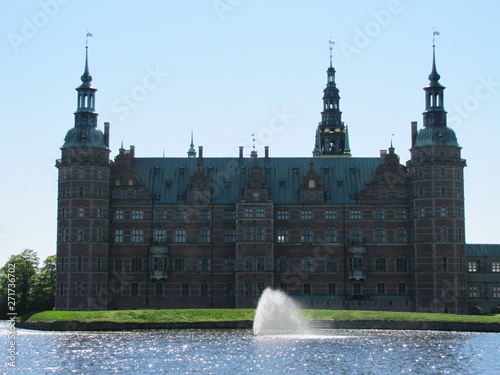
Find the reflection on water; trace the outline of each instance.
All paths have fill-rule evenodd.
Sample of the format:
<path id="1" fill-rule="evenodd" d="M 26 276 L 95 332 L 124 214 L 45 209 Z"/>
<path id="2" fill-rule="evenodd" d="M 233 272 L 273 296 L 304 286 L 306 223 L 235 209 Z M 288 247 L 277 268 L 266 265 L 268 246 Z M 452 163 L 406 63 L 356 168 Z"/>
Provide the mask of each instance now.
<path id="1" fill-rule="evenodd" d="M 421 331 L 331 330 L 319 330 L 307 335 L 254 336 L 250 330 L 169 330 L 121 332 L 48 332 L 17 330 L 18 360 L 17 373 L 40 373 L 105 374 L 109 373 L 132 374 L 228 374 L 235 375 L 243 373 L 264 374 L 290 373 L 295 374 L 500 374 L 500 334 Z M 7 325 L 0 325 L 0 342 L 6 342 Z"/>

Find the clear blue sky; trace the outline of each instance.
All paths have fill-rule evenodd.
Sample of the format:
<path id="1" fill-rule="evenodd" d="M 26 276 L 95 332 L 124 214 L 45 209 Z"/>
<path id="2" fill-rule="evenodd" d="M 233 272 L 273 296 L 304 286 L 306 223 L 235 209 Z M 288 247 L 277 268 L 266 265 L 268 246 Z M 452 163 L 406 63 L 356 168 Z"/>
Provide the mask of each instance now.
<path id="1" fill-rule="evenodd" d="M 319 122 L 329 57 L 328 42 L 330 35 L 336 43 L 333 52 L 344 122 L 349 126 L 352 156 L 378 156 L 392 141 L 404 164 L 409 157 L 411 121 L 423 122 L 424 88 L 431 68 L 433 27 L 441 34 L 436 38 L 437 65 L 445 90 L 445 106 L 467 162 L 466 175 L 467 243 L 500 243 L 500 231 L 496 227 L 500 210 L 498 162 L 500 131 L 500 64 L 500 1 L 419 0 L 350 1 L 246 0 L 185 0 L 127 1 L 68 0 L 6 1 L 0 2 L 2 136 L 0 202 L 0 265 L 4 264 L 8 256 L 30 247 L 43 258 L 55 253 L 57 178 L 55 165 L 66 133 L 73 125 L 77 88 L 84 66 L 86 28 L 94 35 L 89 40 L 89 64 L 97 91 L 96 108 L 101 129 L 105 120 L 111 122 L 111 147 L 113 157 L 123 141 L 125 146 L 135 145 L 137 156 L 186 156 L 192 131 L 197 145 L 204 145 L 204 156 L 235 156 L 241 144 L 249 154 L 251 133 L 257 136 L 257 149 L 262 155 L 264 145 L 270 146 L 270 156 L 311 156 L 316 126 Z"/>

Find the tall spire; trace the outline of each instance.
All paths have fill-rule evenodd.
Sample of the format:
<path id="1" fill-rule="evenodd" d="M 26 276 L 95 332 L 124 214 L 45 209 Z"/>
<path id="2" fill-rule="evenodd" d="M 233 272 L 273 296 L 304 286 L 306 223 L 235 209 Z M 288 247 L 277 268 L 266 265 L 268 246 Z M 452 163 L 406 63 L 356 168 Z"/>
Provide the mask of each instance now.
<path id="1" fill-rule="evenodd" d="M 190 147 L 187 153 L 189 158 L 193 157 L 192 158 L 196 157 L 196 151 L 194 147 L 193 136 L 193 132 L 191 129 L 191 142 Z"/>
<path id="2" fill-rule="evenodd" d="M 341 119 L 341 112 L 339 107 L 340 95 L 335 80 L 335 70 L 332 63 L 332 54 L 334 42 L 330 39 L 329 42 L 330 64 L 327 70 L 327 84 L 324 90 L 323 101 L 322 121 L 319 123 L 316 138 L 315 147 L 313 151 L 313 156 L 319 157 L 324 156 L 350 156 L 350 152 L 346 135 L 346 129 Z"/>

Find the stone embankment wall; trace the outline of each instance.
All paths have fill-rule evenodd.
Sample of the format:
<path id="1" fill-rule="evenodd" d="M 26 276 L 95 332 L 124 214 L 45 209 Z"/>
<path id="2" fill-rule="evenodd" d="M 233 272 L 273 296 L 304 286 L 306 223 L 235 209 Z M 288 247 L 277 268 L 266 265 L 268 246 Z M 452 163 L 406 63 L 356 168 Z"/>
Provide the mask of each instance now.
<path id="1" fill-rule="evenodd" d="M 212 322 L 172 323 L 126 323 L 104 322 L 19 322 L 15 325 L 19 328 L 52 331 L 124 331 L 144 329 L 251 329 L 253 325 L 253 321 L 246 320 L 242 321 Z M 381 321 L 369 320 L 351 321 L 324 320 L 320 321 L 312 321 L 311 327 L 319 329 L 372 329 L 395 330 L 427 330 L 450 331 L 493 332 L 500 332 L 500 323 L 478 323 L 415 321 Z"/>

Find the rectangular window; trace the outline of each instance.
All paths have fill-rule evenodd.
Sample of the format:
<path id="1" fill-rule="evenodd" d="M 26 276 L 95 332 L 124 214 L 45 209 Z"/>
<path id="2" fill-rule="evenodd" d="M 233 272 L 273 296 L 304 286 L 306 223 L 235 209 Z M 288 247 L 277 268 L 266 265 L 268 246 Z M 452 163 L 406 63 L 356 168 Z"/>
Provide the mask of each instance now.
<path id="1" fill-rule="evenodd" d="M 329 272 L 336 272 L 338 269 L 338 259 L 335 257 L 331 257 L 326 259 L 326 271 Z"/>
<path id="2" fill-rule="evenodd" d="M 300 215 L 300 219 L 303 220 L 311 220 L 313 219 L 313 215 L 311 210 L 302 210 Z"/>
<path id="3" fill-rule="evenodd" d="M 223 271 L 226 272 L 234 272 L 235 268 L 235 259 L 233 258 L 225 258 L 224 260 L 223 267 Z"/>
<path id="4" fill-rule="evenodd" d="M 440 197 L 446 197 L 446 189 L 445 187 L 441 187 L 440 190 Z"/>
<path id="5" fill-rule="evenodd" d="M 256 228 L 256 240 L 259 241 L 265 241 L 265 228 L 261 227 L 257 227 L 259 228 Z"/>
<path id="6" fill-rule="evenodd" d="M 361 283 L 359 282 L 354 282 L 353 287 L 353 294 L 356 295 L 361 295 L 362 293 Z"/>
<path id="7" fill-rule="evenodd" d="M 306 295 L 310 295 L 311 293 L 311 284 L 306 282 L 306 283 L 303 284 L 303 294 Z"/>
<path id="8" fill-rule="evenodd" d="M 382 295 L 386 293 L 385 284 L 384 282 L 378 282 L 377 285 L 377 294 Z"/>
<path id="9" fill-rule="evenodd" d="M 167 241 L 166 230 L 167 229 L 155 229 L 154 232 L 154 241 L 157 243 L 163 243 Z"/>
<path id="10" fill-rule="evenodd" d="M 398 219 L 407 219 L 407 211 L 404 209 L 397 209 L 395 212 L 395 218 Z"/>
<path id="11" fill-rule="evenodd" d="M 131 200 L 135 199 L 136 196 L 135 191 L 131 190 L 127 191 L 127 199 Z"/>
<path id="12" fill-rule="evenodd" d="M 122 265 L 123 263 L 121 258 L 115 258 L 114 261 L 114 270 L 120 272 L 122 271 Z"/>
<path id="13" fill-rule="evenodd" d="M 384 258 L 377 258 L 375 261 L 375 270 L 381 272 L 387 271 L 386 270 L 386 259 Z"/>
<path id="14" fill-rule="evenodd" d="M 96 228 L 96 241 L 98 242 L 102 242 L 103 240 L 103 229 L 101 227 L 97 227 L 99 228 Z"/>
<path id="15" fill-rule="evenodd" d="M 442 256 L 442 269 L 445 271 L 449 270 L 448 269 L 448 259 L 445 255 L 443 258 Z"/>
<path id="16" fill-rule="evenodd" d="M 210 210 L 201 210 L 198 212 L 198 216 L 199 220 L 210 220 L 211 218 L 211 214 Z"/>
<path id="17" fill-rule="evenodd" d="M 253 208 L 245 208 L 244 211 L 244 218 L 253 218 Z"/>
<path id="18" fill-rule="evenodd" d="M 155 210 L 154 213 L 154 219 L 157 220 L 165 220 L 166 218 L 166 211 L 164 210 Z"/>
<path id="19" fill-rule="evenodd" d="M 278 210 L 277 215 L 277 220 L 288 220 L 289 216 L 289 214 L 287 210 Z"/>
<path id="20" fill-rule="evenodd" d="M 407 190 L 405 189 L 398 189 L 397 194 L 397 198 L 400 199 L 406 199 L 407 197 Z"/>
<path id="21" fill-rule="evenodd" d="M 132 266 L 131 270 L 134 272 L 138 272 L 142 271 L 142 267 L 143 261 L 142 263 L 142 258 L 132 258 Z"/>
<path id="22" fill-rule="evenodd" d="M 173 262 L 174 267 L 174 271 L 177 272 L 183 272 L 185 269 L 185 259 L 183 258 L 174 258 L 174 264 Z"/>
<path id="23" fill-rule="evenodd" d="M 162 282 L 159 282 L 155 283 L 155 296 L 163 296 L 164 292 L 163 294 L 164 287 Z"/>
<path id="24" fill-rule="evenodd" d="M 278 229 L 277 234 L 277 242 L 281 243 L 290 241 L 289 240 L 289 236 L 288 231 L 287 229 Z"/>
<path id="25" fill-rule="evenodd" d="M 278 272 L 287 272 L 289 269 L 289 263 L 287 258 L 282 256 L 283 257 L 278 258 L 276 267 Z"/>
<path id="26" fill-rule="evenodd" d="M 480 286 L 470 285 L 468 287 L 468 297 L 471 298 L 479 298 L 481 293 L 480 292 Z"/>
<path id="27" fill-rule="evenodd" d="M 337 230 L 335 229 L 330 228 L 325 230 L 325 239 L 327 243 L 333 243 L 337 242 Z"/>
<path id="28" fill-rule="evenodd" d="M 174 232 L 174 242 L 178 243 L 185 242 L 186 242 L 186 230 L 182 228 L 176 228 Z"/>
<path id="29" fill-rule="evenodd" d="M 78 217 L 85 217 L 85 212 L 84 208 L 80 207 L 78 210 Z"/>
<path id="30" fill-rule="evenodd" d="M 496 299 L 500 298 L 500 285 L 496 285 L 492 286 L 492 297 L 494 298 L 498 298 Z"/>
<path id="31" fill-rule="evenodd" d="M 151 263 L 151 269 L 154 271 L 163 271 L 167 269 L 167 257 L 156 256 L 152 256 L 150 259 Z"/>
<path id="32" fill-rule="evenodd" d="M 209 258 L 200 258 L 198 261 L 198 268 L 200 272 L 207 272 L 211 271 L 211 259 Z"/>
<path id="33" fill-rule="evenodd" d="M 102 218 L 102 212 L 103 212 L 102 208 L 97 208 L 96 213 L 96 217 L 98 218 Z"/>
<path id="34" fill-rule="evenodd" d="M 385 220 L 386 218 L 386 211 L 383 209 L 378 209 L 374 211 L 374 219 L 377 220 Z"/>
<path id="35" fill-rule="evenodd" d="M 203 228 L 198 231 L 198 239 L 200 243 L 210 243 L 211 238 L 210 234 L 210 230 L 206 228 Z"/>
<path id="36" fill-rule="evenodd" d="M 408 240 L 407 232 L 405 228 L 397 228 L 395 231 L 395 242 L 407 242 Z"/>
<path id="37" fill-rule="evenodd" d="M 115 211 L 114 219 L 115 218 L 117 220 L 122 220 L 124 217 L 124 211 L 122 210 L 119 210 Z"/>
<path id="38" fill-rule="evenodd" d="M 187 211 L 178 209 L 174 211 L 174 220 L 186 220 L 186 212 Z"/>
<path id="39" fill-rule="evenodd" d="M 444 242 L 448 241 L 448 234 L 447 227 L 442 227 L 441 230 L 441 241 Z"/>
<path id="40" fill-rule="evenodd" d="M 379 190 L 379 199 L 388 199 L 388 190 L 386 189 L 383 189 Z"/>
<path id="41" fill-rule="evenodd" d="M 265 258 L 261 256 L 256 258 L 256 271 L 262 272 L 265 271 Z"/>
<path id="42" fill-rule="evenodd" d="M 397 258 L 396 261 L 396 271 L 400 272 L 407 271 L 408 269 L 408 262 L 407 258 Z"/>
<path id="43" fill-rule="evenodd" d="M 352 220 L 360 220 L 362 219 L 362 215 L 361 210 L 357 209 L 352 209 L 351 211 L 350 209 L 350 214 L 349 218 Z"/>
<path id="44" fill-rule="evenodd" d="M 476 260 L 472 260 L 468 261 L 468 272 L 477 272 L 479 271 L 479 267 L 480 263 L 479 260 L 475 261 Z"/>
<path id="45" fill-rule="evenodd" d="M 376 229 L 374 232 L 374 241 L 378 243 L 383 243 L 387 241 L 386 232 L 386 230 L 384 229 Z"/>
<path id="46" fill-rule="evenodd" d="M 83 269 L 83 260 L 81 256 L 78 256 L 77 259 L 77 271 L 82 271 Z"/>
<path id="47" fill-rule="evenodd" d="M 234 296 L 234 283 L 230 282 L 229 282 L 225 284 L 225 295 L 228 296 Z"/>
<path id="48" fill-rule="evenodd" d="M 131 241 L 134 242 L 138 243 L 139 242 L 143 242 L 143 230 L 141 229 L 132 229 L 131 232 Z"/>
<path id="49" fill-rule="evenodd" d="M 201 283 L 200 284 L 200 296 L 204 297 L 209 296 L 209 284 L 205 282 Z"/>
<path id="50" fill-rule="evenodd" d="M 402 282 L 401 281 L 398 285 L 398 294 L 403 295 L 407 293 L 406 283 Z"/>
<path id="51" fill-rule="evenodd" d="M 257 208 L 256 211 L 256 217 L 259 218 L 264 218 L 265 216 L 265 212 L 264 208 Z"/>
<path id="52" fill-rule="evenodd" d="M 113 193 L 113 199 L 122 199 L 122 191 L 118 190 L 114 190 Z"/>
<path id="53" fill-rule="evenodd" d="M 136 220 L 140 220 L 144 219 L 144 212 L 141 210 L 132 210 L 132 219 Z"/>
<path id="54" fill-rule="evenodd" d="M 325 213 L 325 220 L 333 220 L 337 219 L 337 212 L 334 210 L 326 210 Z"/>
<path id="55" fill-rule="evenodd" d="M 114 235 L 114 239 L 116 243 L 120 243 L 124 242 L 124 231 L 122 229 L 118 229 L 114 231 L 115 237 Z"/>
<path id="56" fill-rule="evenodd" d="M 253 228 L 249 227 L 247 227 L 244 229 L 245 241 L 253 241 Z"/>
<path id="57" fill-rule="evenodd" d="M 500 272 L 500 261 L 495 260 L 491 262 L 492 266 L 491 271 L 494 272 Z"/>
<path id="58" fill-rule="evenodd" d="M 77 286 L 76 295 L 78 296 L 82 296 L 82 282 L 77 282 Z"/>
<path id="59" fill-rule="evenodd" d="M 234 210 L 225 210 L 224 213 L 224 220 L 235 220 L 236 218 L 236 211 Z"/>
<path id="60" fill-rule="evenodd" d="M 311 243 L 313 240 L 313 233 L 311 229 L 303 229 L 301 232 L 301 242 L 306 243 Z"/>
<path id="61" fill-rule="evenodd" d="M 350 241 L 353 243 L 358 243 L 362 242 L 363 238 L 362 237 L 362 233 L 361 229 L 355 228 L 354 228 L 350 230 Z"/>
<path id="62" fill-rule="evenodd" d="M 227 229 L 225 229 L 224 234 L 224 241 L 227 242 L 232 243 L 236 241 L 236 233 L 235 229 L 231 228 Z"/>
<path id="63" fill-rule="evenodd" d="M 84 239 L 84 229 L 81 227 L 80 226 L 77 230 L 77 241 L 83 241 Z"/>
<path id="64" fill-rule="evenodd" d="M 182 282 L 181 287 L 181 296 L 185 296 L 186 297 L 190 295 L 190 286 L 188 282 Z"/>
<path id="65" fill-rule="evenodd" d="M 139 283 L 135 281 L 132 281 L 130 284 L 130 295 L 134 296 L 138 296 L 139 294 Z"/>
<path id="66" fill-rule="evenodd" d="M 78 194 L 79 198 L 84 198 L 84 188 L 82 187 L 81 186 L 78 190 Z"/>
<path id="67" fill-rule="evenodd" d="M 336 293 L 336 283 L 331 282 L 331 283 L 328 284 L 328 294 L 333 295 L 337 294 Z"/>

